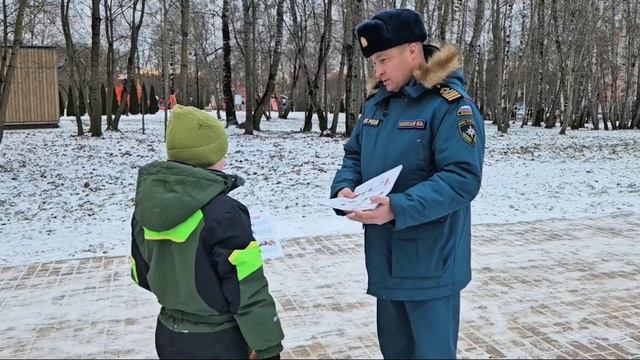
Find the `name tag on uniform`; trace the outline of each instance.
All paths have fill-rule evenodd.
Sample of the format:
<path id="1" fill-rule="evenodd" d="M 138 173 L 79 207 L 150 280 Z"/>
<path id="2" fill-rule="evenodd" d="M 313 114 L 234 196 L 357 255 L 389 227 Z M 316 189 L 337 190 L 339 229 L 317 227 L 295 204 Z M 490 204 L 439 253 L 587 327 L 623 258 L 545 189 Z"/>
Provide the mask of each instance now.
<path id="1" fill-rule="evenodd" d="M 400 120 L 398 124 L 398 128 L 401 129 L 424 129 L 426 128 L 426 124 L 425 120 Z"/>
<path id="2" fill-rule="evenodd" d="M 364 118 L 363 124 L 366 126 L 377 127 L 379 124 L 380 120 L 379 119 L 375 119 L 367 118 L 365 120 Z"/>

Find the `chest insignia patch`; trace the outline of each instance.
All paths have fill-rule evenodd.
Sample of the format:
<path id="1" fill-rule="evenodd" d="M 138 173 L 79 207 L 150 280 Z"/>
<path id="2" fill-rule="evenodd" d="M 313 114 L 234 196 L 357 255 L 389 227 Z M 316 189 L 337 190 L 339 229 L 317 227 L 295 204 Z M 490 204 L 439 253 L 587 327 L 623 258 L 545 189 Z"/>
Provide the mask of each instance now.
<path id="1" fill-rule="evenodd" d="M 425 120 L 402 120 L 398 122 L 398 129 L 424 129 L 426 128 L 426 124 Z"/>
<path id="2" fill-rule="evenodd" d="M 365 118 L 363 122 L 363 125 L 367 126 L 376 127 L 379 125 L 380 120 L 378 119 Z"/>

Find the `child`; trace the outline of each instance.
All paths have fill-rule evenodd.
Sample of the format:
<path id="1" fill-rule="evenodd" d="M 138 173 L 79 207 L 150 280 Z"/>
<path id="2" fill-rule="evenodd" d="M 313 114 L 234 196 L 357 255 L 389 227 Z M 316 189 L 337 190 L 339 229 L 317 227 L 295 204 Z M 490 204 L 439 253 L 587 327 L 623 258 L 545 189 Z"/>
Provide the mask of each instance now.
<path id="1" fill-rule="evenodd" d="M 220 122 L 202 111 L 192 107 L 176 106 L 168 125 L 166 144 L 168 160 L 150 163 L 139 170 L 132 226 L 131 276 L 138 285 L 154 293 L 162 307 L 158 318 L 155 337 L 157 354 L 161 358 L 278 358 L 283 348 L 281 342 L 284 336 L 263 270 L 259 246 L 253 237 L 247 208 L 227 194 L 245 182 L 239 177 L 222 173 L 229 141 Z"/>

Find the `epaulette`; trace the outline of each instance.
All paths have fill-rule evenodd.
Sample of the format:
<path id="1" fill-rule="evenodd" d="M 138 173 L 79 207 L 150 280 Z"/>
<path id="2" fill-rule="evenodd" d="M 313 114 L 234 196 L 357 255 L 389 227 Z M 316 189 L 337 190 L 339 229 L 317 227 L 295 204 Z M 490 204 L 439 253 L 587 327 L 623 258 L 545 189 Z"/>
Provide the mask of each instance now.
<path id="1" fill-rule="evenodd" d="M 449 102 L 452 102 L 458 99 L 462 98 L 462 95 L 458 92 L 450 87 L 445 85 L 441 85 L 443 86 L 438 86 L 439 90 L 439 94 L 443 97 Z"/>

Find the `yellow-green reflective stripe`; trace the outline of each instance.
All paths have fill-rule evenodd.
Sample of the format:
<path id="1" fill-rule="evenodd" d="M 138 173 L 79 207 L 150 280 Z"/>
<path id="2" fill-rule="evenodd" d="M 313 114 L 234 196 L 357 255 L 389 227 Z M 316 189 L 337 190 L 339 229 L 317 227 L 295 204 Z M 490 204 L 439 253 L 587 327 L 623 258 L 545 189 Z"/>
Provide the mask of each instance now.
<path id="1" fill-rule="evenodd" d="M 144 227 L 144 235 L 146 240 L 169 240 L 180 243 L 185 241 L 197 227 L 203 217 L 202 211 L 198 210 L 186 220 L 184 222 L 169 230 L 157 232 L 148 229 Z"/>
<path id="2" fill-rule="evenodd" d="M 252 241 L 245 249 L 239 250 L 234 250 L 229 257 L 229 262 L 236 267 L 238 280 L 241 281 L 248 276 L 257 270 L 262 267 L 262 263 L 261 252 L 258 244 L 256 241 Z"/>
<path id="3" fill-rule="evenodd" d="M 130 256 L 131 275 L 132 279 L 138 284 L 139 284 L 135 259 L 134 260 L 133 256 Z"/>

